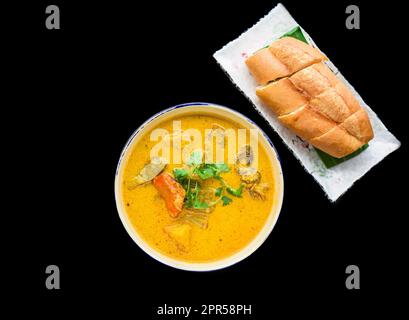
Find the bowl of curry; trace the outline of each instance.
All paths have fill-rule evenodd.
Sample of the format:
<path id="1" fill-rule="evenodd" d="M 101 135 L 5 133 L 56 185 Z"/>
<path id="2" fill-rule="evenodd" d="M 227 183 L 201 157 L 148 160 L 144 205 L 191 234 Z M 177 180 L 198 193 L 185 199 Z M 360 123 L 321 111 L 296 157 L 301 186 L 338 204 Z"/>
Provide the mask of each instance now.
<path id="1" fill-rule="evenodd" d="M 209 271 L 228 267 L 246 258 L 261 246 L 275 226 L 282 206 L 284 187 L 283 176 L 279 158 L 273 145 L 265 133 L 253 122 L 241 114 L 224 106 L 208 103 L 188 103 L 164 110 L 150 118 L 133 133 L 122 151 L 115 175 L 115 197 L 119 216 L 129 235 L 140 248 L 156 260 L 174 268 L 192 271 Z"/>

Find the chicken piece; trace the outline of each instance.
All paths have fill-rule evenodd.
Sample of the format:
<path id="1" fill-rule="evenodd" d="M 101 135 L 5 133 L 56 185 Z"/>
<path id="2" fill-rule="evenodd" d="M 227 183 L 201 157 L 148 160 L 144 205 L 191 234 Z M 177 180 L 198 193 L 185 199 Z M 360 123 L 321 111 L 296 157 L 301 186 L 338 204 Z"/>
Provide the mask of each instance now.
<path id="1" fill-rule="evenodd" d="M 146 164 L 139 173 L 139 174 L 134 177 L 129 181 L 128 182 L 128 189 L 130 190 L 134 189 L 139 185 L 143 184 L 150 181 L 159 174 L 163 171 L 166 166 L 166 162 L 164 158 L 158 157 L 153 157 L 150 163 Z"/>
<path id="2" fill-rule="evenodd" d="M 250 145 L 245 145 L 245 146 L 241 148 L 240 152 L 236 155 L 236 165 L 243 165 L 247 166 L 251 165 L 254 159 L 254 155 L 252 149 Z"/>
<path id="3" fill-rule="evenodd" d="M 266 183 L 262 183 L 258 184 L 254 184 L 249 190 L 251 197 L 255 199 L 266 200 L 266 193 L 269 188 L 269 185 Z"/>
<path id="4" fill-rule="evenodd" d="M 175 224 L 169 225 L 163 228 L 164 231 L 176 244 L 179 249 L 183 251 L 188 251 L 190 248 L 191 233 L 192 227 L 188 224 L 182 224 L 179 223 Z"/>
<path id="5" fill-rule="evenodd" d="M 165 203 L 171 217 L 175 218 L 178 217 L 182 209 L 186 192 L 180 184 L 168 173 L 164 172 L 153 179 L 153 184 L 158 191 L 161 196 L 165 201 Z"/>
<path id="6" fill-rule="evenodd" d="M 260 172 L 251 167 L 248 167 L 248 169 L 254 169 L 252 170 L 248 170 L 243 174 L 242 175 L 239 171 L 239 174 L 241 174 L 241 182 L 245 184 L 246 187 L 250 187 L 260 182 L 261 178 L 261 176 Z"/>

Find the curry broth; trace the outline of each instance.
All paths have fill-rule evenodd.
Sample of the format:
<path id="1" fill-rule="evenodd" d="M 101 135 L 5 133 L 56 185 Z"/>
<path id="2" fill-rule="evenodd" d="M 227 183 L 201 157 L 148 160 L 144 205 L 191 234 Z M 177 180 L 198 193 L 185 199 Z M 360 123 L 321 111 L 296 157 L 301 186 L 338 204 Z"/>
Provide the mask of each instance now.
<path id="1" fill-rule="evenodd" d="M 150 141 L 150 131 L 146 133 L 132 149 L 125 165 L 121 181 L 122 187 L 122 196 L 126 212 L 132 225 L 143 240 L 154 249 L 172 258 L 189 262 L 209 262 L 225 258 L 241 250 L 253 240 L 263 227 L 271 211 L 274 197 L 274 180 L 272 167 L 266 152 L 260 143 L 258 149 L 258 169 L 264 182 L 268 182 L 270 187 L 266 194 L 266 200 L 257 200 L 252 198 L 247 191 L 243 192 L 242 198 L 234 197 L 232 203 L 226 206 L 218 204 L 214 211 L 210 213 L 207 229 L 202 229 L 193 224 L 191 232 L 191 241 L 189 250 L 181 250 L 177 245 L 164 231 L 164 227 L 175 223 L 175 219 L 171 218 L 163 200 L 151 182 L 139 186 L 133 190 L 128 190 L 125 183 L 139 172 L 149 160 L 149 152 L 158 141 Z M 176 117 L 161 123 L 160 127 L 165 129 L 172 133 L 172 121 L 180 119 L 183 131 L 189 128 L 199 129 L 204 137 L 204 130 L 211 128 L 212 124 L 216 123 L 226 128 L 240 129 L 235 123 L 211 116 L 197 115 Z M 230 184 L 236 186 L 240 185 L 240 178 L 229 163 L 231 171 L 223 174 L 223 178 Z M 180 167 L 180 164 L 175 165 L 171 163 L 164 169 L 171 174 L 175 167 Z"/>

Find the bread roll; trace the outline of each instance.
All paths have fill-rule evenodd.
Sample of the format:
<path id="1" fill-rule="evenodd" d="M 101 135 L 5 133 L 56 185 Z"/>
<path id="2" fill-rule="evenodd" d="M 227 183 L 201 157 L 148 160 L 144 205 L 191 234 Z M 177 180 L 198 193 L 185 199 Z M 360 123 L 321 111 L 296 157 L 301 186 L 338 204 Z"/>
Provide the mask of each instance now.
<path id="1" fill-rule="evenodd" d="M 246 60 L 246 63 L 253 76 L 259 84 L 264 85 L 271 81 L 284 77 L 286 77 L 302 69 L 315 63 L 325 60 L 327 59 L 319 50 L 291 37 L 285 37 L 273 42 L 269 47 L 259 50 Z"/>
<path id="2" fill-rule="evenodd" d="M 373 131 L 367 114 L 350 91 L 332 72 L 323 62 L 325 58 L 319 51 L 298 40 L 291 38 L 283 38 L 273 43 L 267 48 L 261 50 L 247 60 L 246 62 L 251 72 L 259 83 L 264 85 L 256 89 L 257 95 L 277 116 L 282 123 L 300 137 L 319 149 L 336 158 L 340 158 L 350 154 L 355 151 L 373 138 Z"/>
<path id="3" fill-rule="evenodd" d="M 278 81 L 270 83 L 266 86 L 262 87 L 258 87 L 256 90 L 257 95 L 268 105 L 271 107 L 277 116 L 281 116 L 292 112 L 305 105 L 308 101 L 307 97 L 302 94 L 297 89 L 292 82 L 287 77 Z"/>
<path id="4" fill-rule="evenodd" d="M 311 109 L 308 105 L 304 105 L 304 106 L 289 114 L 282 116 L 278 118 L 284 125 L 292 129 L 293 132 L 307 140 L 312 138 L 321 136 L 337 126 L 337 124 Z"/>
<path id="5" fill-rule="evenodd" d="M 335 127 L 326 133 L 318 137 L 314 138 L 309 141 L 312 145 L 336 158 L 341 158 L 350 154 L 358 149 L 363 146 L 364 142 L 358 139 L 350 134 L 339 126 L 335 126 Z"/>
<path id="6" fill-rule="evenodd" d="M 363 141 L 367 141 L 367 142 L 373 138 L 373 133 L 372 128 L 370 125 L 370 121 L 366 112 L 364 109 L 360 109 L 345 120 L 340 126 L 346 130 L 352 135 Z"/>
<path id="7" fill-rule="evenodd" d="M 246 60 L 246 63 L 257 82 L 261 84 L 265 84 L 272 80 L 290 75 L 289 69 L 278 59 L 270 52 L 269 48 L 265 48 L 260 50 Z"/>

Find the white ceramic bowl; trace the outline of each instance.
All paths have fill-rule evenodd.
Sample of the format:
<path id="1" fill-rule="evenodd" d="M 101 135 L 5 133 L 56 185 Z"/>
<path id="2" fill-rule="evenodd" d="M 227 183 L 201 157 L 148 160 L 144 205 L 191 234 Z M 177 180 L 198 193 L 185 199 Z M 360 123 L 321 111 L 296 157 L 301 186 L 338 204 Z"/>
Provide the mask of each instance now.
<path id="1" fill-rule="evenodd" d="M 259 248 L 269 235 L 274 228 L 280 212 L 282 204 L 284 189 L 284 184 L 282 171 L 278 155 L 272 143 L 264 132 L 249 119 L 241 114 L 231 109 L 215 104 L 197 102 L 178 105 L 162 111 L 149 119 L 136 130 L 129 139 L 122 152 L 119 161 L 116 172 L 115 181 L 115 196 L 118 213 L 123 224 L 128 233 L 138 246 L 153 258 L 169 266 L 183 270 L 196 271 L 209 271 L 221 269 L 237 263 L 246 258 Z M 134 145 L 137 144 L 144 133 L 154 128 L 160 123 L 176 116 L 188 115 L 193 114 L 212 115 L 221 118 L 226 118 L 246 128 L 255 128 L 259 130 L 259 141 L 263 146 L 270 158 L 275 179 L 275 196 L 273 208 L 264 226 L 256 237 L 246 246 L 238 252 L 228 257 L 216 261 L 200 263 L 194 263 L 177 260 L 162 254 L 147 244 L 138 234 L 131 223 L 126 212 L 121 194 L 121 185 L 120 180 L 127 160 Z"/>

